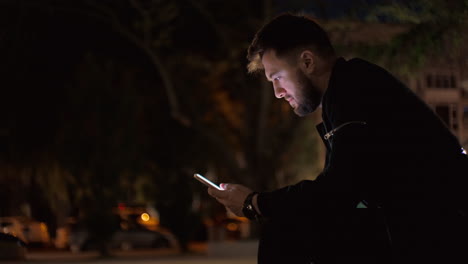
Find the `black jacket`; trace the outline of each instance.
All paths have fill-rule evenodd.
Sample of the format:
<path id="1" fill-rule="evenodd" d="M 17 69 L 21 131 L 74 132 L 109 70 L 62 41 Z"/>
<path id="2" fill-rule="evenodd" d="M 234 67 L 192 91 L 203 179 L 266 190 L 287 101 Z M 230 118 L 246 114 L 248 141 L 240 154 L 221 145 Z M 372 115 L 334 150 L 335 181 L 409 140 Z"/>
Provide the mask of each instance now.
<path id="1" fill-rule="evenodd" d="M 306 181 L 274 191 L 261 193 L 258 198 L 259 208 L 268 221 L 286 229 L 294 226 L 288 246 L 301 248 L 290 254 L 309 255 L 318 263 L 322 262 L 345 261 L 353 257 L 372 263 L 382 263 L 386 260 L 408 259 L 408 255 L 419 257 L 432 248 L 441 249 L 437 244 L 460 229 L 447 231 L 447 224 L 468 219 L 462 217 L 466 199 L 463 185 L 468 177 L 467 160 L 457 139 L 428 106 L 403 84 L 382 68 L 359 59 L 346 60 L 339 58 L 334 66 L 328 88 L 322 99 L 322 113 L 323 123 L 317 127 L 327 148 L 326 164 L 322 173 L 313 181 Z M 261 246 L 260 257 L 267 255 L 265 246 Z M 363 210 L 356 207 L 368 207 Z"/>

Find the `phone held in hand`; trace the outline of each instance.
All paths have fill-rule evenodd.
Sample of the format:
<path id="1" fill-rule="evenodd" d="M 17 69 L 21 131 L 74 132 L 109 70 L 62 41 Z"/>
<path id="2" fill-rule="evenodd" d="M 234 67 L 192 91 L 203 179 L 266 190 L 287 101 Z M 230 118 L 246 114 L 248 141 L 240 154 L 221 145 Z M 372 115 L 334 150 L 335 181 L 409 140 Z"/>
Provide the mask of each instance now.
<path id="1" fill-rule="evenodd" d="M 197 173 L 195 173 L 194 176 L 197 180 L 201 182 L 207 186 L 215 188 L 219 190 L 223 190 L 222 188 L 209 180 L 203 176 Z"/>

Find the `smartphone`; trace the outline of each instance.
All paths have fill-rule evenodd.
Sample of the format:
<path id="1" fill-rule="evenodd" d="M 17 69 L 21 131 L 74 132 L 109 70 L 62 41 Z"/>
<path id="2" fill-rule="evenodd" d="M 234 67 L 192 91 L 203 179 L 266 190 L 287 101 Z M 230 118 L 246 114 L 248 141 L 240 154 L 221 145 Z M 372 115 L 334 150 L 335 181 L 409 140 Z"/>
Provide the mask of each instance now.
<path id="1" fill-rule="evenodd" d="M 219 190 L 223 190 L 222 188 L 209 180 L 203 176 L 197 173 L 195 173 L 194 175 L 194 179 L 195 178 L 207 186 L 213 187 Z"/>

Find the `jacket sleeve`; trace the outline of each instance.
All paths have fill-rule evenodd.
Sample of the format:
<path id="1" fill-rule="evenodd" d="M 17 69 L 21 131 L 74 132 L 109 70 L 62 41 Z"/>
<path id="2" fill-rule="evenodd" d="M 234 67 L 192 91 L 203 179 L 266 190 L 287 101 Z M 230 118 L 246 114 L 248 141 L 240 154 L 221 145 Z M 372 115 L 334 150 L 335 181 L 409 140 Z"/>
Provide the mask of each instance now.
<path id="1" fill-rule="evenodd" d="M 331 138 L 332 149 L 328 165 L 314 181 L 306 180 L 302 181 L 297 184 L 289 186 L 270 192 L 261 193 L 258 197 L 258 205 L 263 215 L 269 218 L 295 216 L 309 216 L 314 215 L 319 216 L 323 213 L 328 213 L 355 207 L 360 199 L 360 195 L 366 188 L 364 187 L 370 183 L 368 179 L 370 174 L 368 166 L 369 158 L 372 154 L 369 149 L 369 140 L 367 137 L 369 130 L 368 125 L 356 124 L 350 124 L 337 131 L 335 135 Z"/>

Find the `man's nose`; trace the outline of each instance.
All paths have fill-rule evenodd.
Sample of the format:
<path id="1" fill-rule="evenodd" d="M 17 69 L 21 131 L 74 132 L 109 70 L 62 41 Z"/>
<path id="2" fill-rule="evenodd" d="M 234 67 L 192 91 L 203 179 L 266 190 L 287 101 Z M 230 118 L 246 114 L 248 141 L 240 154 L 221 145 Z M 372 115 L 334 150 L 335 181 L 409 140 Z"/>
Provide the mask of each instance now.
<path id="1" fill-rule="evenodd" d="M 277 99 L 285 97 L 286 93 L 286 90 L 280 86 L 274 83 L 273 84 L 274 92 Z"/>

